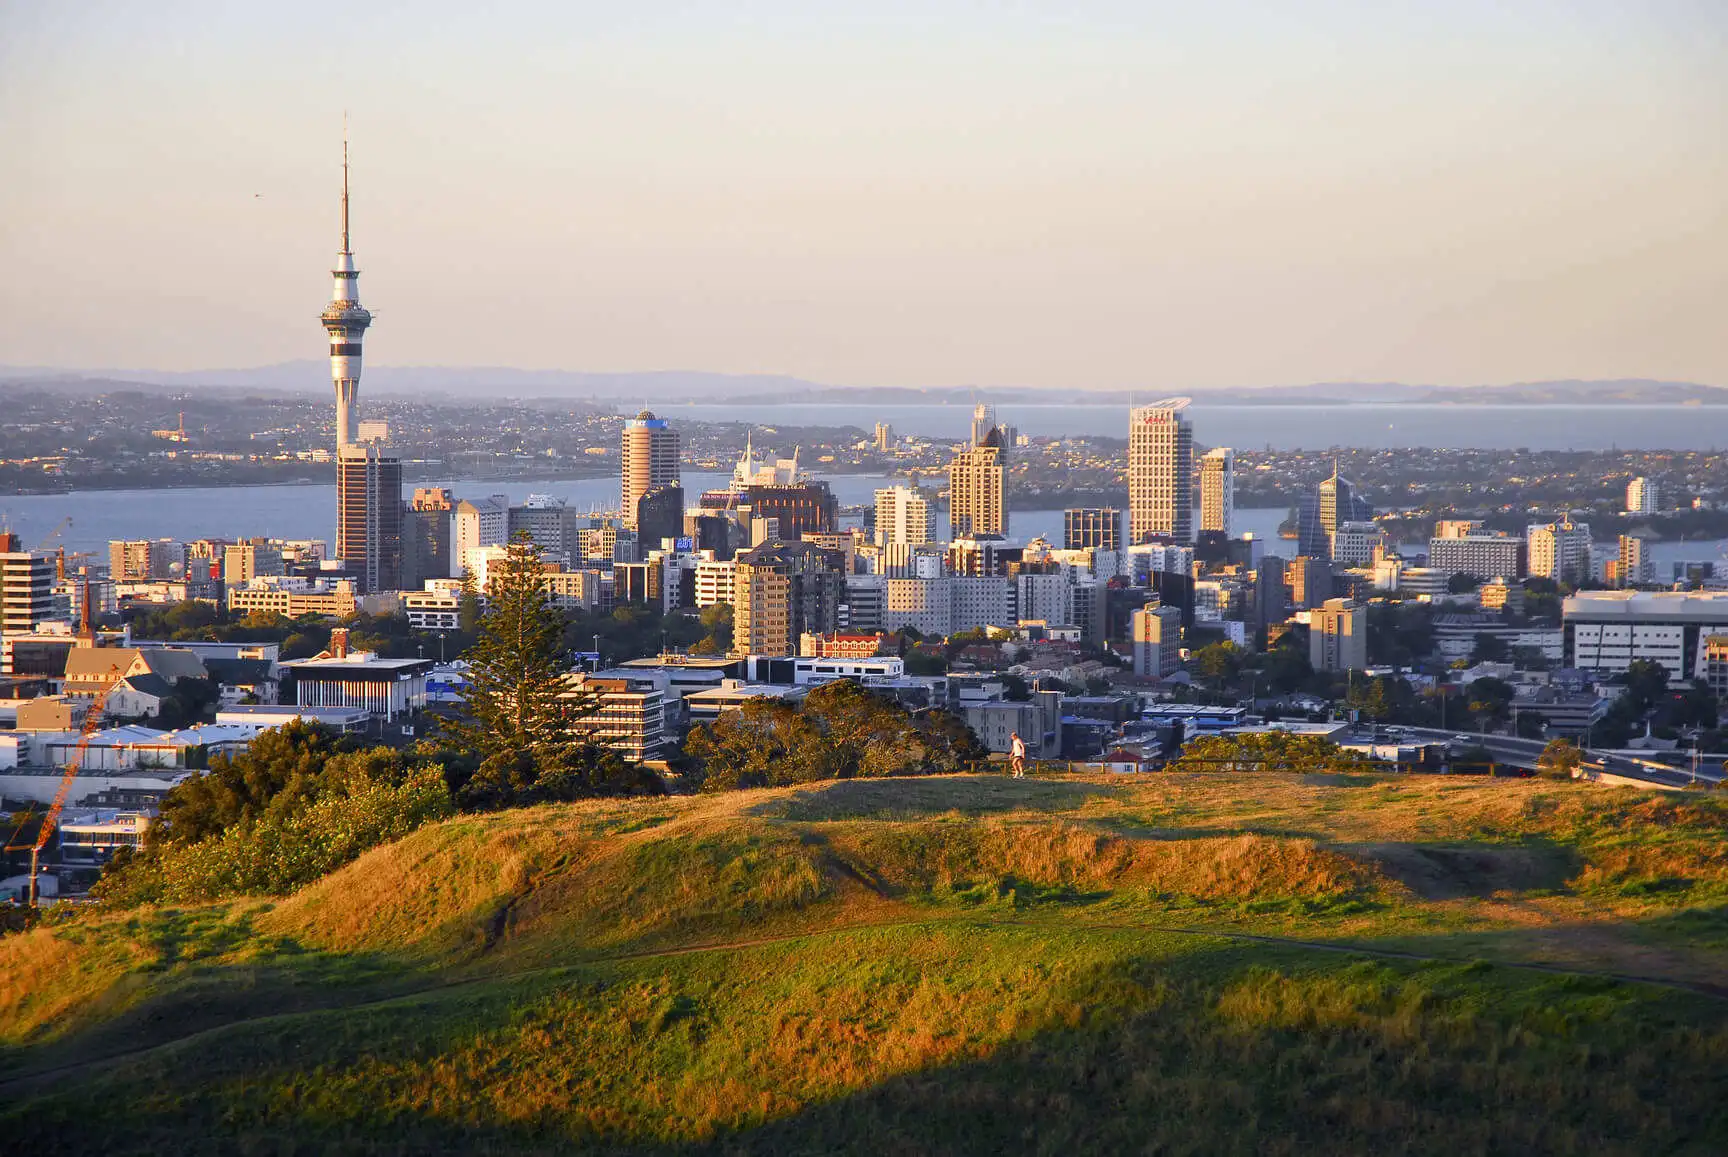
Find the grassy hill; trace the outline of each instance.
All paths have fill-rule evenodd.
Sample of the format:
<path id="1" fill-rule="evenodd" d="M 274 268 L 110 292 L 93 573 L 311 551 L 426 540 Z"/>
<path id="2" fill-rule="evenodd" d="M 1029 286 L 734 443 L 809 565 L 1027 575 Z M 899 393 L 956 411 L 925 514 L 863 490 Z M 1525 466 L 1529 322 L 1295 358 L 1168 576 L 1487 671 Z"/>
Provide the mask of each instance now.
<path id="1" fill-rule="evenodd" d="M 999 1153 L 1722 1153 L 1728 1137 L 1728 801 L 1539 781 L 1209 775 L 1043 780 L 960 777 L 865 781 L 713 797 L 566 805 L 460 818 L 420 830 L 287 899 L 104 913 L 0 941 L 0 1087 L 9 1137 L 47 1153 L 379 1153 Z"/>

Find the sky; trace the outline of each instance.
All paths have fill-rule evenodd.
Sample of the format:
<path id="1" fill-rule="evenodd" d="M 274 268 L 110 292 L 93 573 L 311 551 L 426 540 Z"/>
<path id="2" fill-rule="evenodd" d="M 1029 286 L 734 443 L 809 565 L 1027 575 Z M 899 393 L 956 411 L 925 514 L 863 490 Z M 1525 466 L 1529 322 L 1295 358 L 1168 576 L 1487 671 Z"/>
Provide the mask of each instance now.
<path id="1" fill-rule="evenodd" d="M 322 309 L 336 247 L 343 114 L 353 141 L 353 230 L 373 364 L 782 373 L 838 385 L 1195 389 L 1348 380 L 1468 385 L 1545 379 L 1646 377 L 1728 384 L 1728 5 L 1716 0 L 948 3 L 377 2 L 352 5 L 0 1 L 0 364 L 173 370 L 255 366 L 323 355 Z"/>

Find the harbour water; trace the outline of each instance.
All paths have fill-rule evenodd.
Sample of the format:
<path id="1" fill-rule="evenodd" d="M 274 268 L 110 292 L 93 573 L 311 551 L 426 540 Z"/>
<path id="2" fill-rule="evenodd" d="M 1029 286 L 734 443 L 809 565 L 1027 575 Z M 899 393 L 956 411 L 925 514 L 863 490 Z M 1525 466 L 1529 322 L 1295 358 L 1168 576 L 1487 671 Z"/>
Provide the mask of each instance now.
<path id="1" fill-rule="evenodd" d="M 1701 450 L 1728 448 L 1728 406 L 1582 406 L 1371 404 L 1335 405 L 1212 405 L 1197 402 L 1188 410 L 1199 443 L 1250 449 L 1404 448 L 1409 447 L 1555 450 L 1646 449 Z M 739 421 L 772 426 L 853 426 L 868 432 L 877 421 L 888 421 L 897 433 L 960 440 L 970 430 L 971 406 L 896 404 L 674 405 L 659 409 L 664 416 L 715 422 Z M 1029 435 L 1127 437 L 1127 405 L 1058 405 L 997 404 L 998 419 Z"/>

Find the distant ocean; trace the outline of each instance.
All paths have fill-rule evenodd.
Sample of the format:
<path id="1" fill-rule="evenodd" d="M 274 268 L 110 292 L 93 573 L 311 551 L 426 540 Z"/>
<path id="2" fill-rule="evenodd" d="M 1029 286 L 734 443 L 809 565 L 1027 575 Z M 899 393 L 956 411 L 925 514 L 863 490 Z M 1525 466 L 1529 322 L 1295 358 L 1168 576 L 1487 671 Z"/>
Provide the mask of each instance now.
<path id="1" fill-rule="evenodd" d="M 1250 449 L 1406 448 L 1565 449 L 1728 449 L 1728 406 L 1493 406 L 1360 404 L 1332 406 L 1195 404 L 1188 410 L 1198 442 Z M 888 421 L 897 433 L 958 440 L 968 435 L 971 411 L 970 405 L 899 405 L 803 404 L 735 406 L 685 404 L 657 409 L 663 416 L 715 422 L 740 421 L 773 426 L 853 426 L 868 431 L 879 421 Z M 1029 435 L 1127 437 L 1127 405 L 1029 405 L 1016 403 L 997 405 L 998 419 Z"/>

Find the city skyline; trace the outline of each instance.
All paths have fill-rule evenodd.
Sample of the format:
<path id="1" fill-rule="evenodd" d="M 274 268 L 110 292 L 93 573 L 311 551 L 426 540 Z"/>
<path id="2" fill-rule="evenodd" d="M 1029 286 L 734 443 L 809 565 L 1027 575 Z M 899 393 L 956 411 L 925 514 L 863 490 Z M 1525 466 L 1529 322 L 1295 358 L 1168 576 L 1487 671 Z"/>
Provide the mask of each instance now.
<path id="1" fill-rule="evenodd" d="M 34 160 L 0 258 L 39 273 L 3 289 L 0 337 L 14 363 L 73 367 L 270 365 L 301 353 L 289 320 L 310 296 L 309 259 L 324 235 L 328 140 L 345 107 L 354 110 L 376 291 L 392 306 L 380 364 L 704 368 L 864 384 L 1204 388 L 1285 381 L 1402 380 L 1456 384 L 1574 378 L 1728 381 L 1728 352 L 1714 339 L 1728 102 L 1714 60 L 1728 20 L 1712 6 L 1584 4 L 1546 13 L 1469 4 L 1439 20 L 1419 4 L 1327 3 L 1303 15 L 1085 5 L 1058 22 L 1034 13 L 892 8 L 865 19 L 760 6 L 756 20 L 516 5 L 514 21 L 445 7 L 418 24 L 361 12 L 333 47 L 317 12 L 254 12 L 186 2 L 178 12 L 14 7 L 0 45 L 0 99 L 29 100 L 32 116 L 0 119 L 0 148 Z M 207 319 L 196 341 L 172 320 L 192 306 Z"/>

